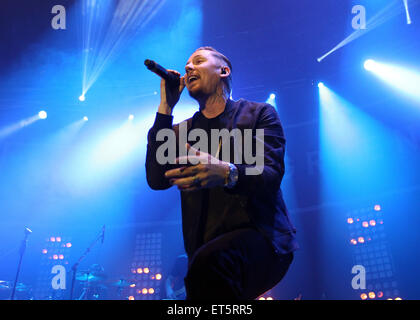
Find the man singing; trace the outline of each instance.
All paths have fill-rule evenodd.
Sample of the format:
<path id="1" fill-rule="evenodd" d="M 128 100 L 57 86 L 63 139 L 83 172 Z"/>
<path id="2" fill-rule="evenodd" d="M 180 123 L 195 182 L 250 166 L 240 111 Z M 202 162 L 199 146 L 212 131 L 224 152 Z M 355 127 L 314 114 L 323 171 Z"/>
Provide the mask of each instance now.
<path id="1" fill-rule="evenodd" d="M 254 299 L 277 284 L 285 275 L 293 259 L 293 253 L 298 247 L 295 237 L 296 231 L 289 219 L 280 187 L 284 171 L 285 138 L 277 112 L 271 105 L 243 100 L 234 101 L 230 99 L 232 80 L 232 65 L 226 57 L 212 47 L 201 47 L 194 52 L 186 63 L 184 77 L 175 71 L 169 71 L 181 78 L 179 88 L 161 79 L 161 100 L 153 127 L 149 130 L 146 163 L 147 182 L 153 190 L 163 190 L 176 185 L 180 191 L 181 200 L 184 243 L 189 263 L 185 283 L 188 300 L 228 299 L 245 300 Z M 178 158 L 172 163 L 162 164 L 157 158 L 158 149 L 165 142 L 156 138 L 161 129 L 172 129 L 178 139 L 182 125 L 173 125 L 172 113 L 185 87 L 199 105 L 199 111 L 186 121 L 187 132 L 196 129 L 204 130 L 207 134 L 209 147 L 205 150 L 193 148 L 195 140 L 188 140 L 187 145 L 176 145 Z M 215 140 L 211 130 L 252 131 L 252 147 L 239 150 L 233 137 L 226 142 L 232 146 L 228 155 L 222 153 L 221 144 L 227 141 Z M 248 149 L 253 150 L 253 155 L 264 160 L 257 173 L 249 169 L 257 167 L 242 160 Z M 211 153 L 211 145 L 218 145 L 217 152 Z M 259 128 L 263 133 L 263 138 L 256 135 Z M 247 143 L 243 134 L 241 148 Z M 258 143 L 263 144 L 261 149 L 255 147 Z M 182 157 L 181 150 L 187 149 Z"/>

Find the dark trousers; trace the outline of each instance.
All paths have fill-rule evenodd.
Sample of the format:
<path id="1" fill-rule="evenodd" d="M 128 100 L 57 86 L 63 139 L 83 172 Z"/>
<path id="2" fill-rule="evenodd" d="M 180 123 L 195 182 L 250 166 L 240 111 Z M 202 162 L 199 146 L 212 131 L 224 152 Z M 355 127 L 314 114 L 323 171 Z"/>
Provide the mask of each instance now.
<path id="1" fill-rule="evenodd" d="M 293 259 L 293 253 L 282 255 L 275 253 L 273 247 L 265 237 L 254 229 L 240 229 L 220 236 L 200 247 L 191 259 L 185 281 L 187 300 L 249 300 L 254 299 L 276 285 L 285 275 Z"/>

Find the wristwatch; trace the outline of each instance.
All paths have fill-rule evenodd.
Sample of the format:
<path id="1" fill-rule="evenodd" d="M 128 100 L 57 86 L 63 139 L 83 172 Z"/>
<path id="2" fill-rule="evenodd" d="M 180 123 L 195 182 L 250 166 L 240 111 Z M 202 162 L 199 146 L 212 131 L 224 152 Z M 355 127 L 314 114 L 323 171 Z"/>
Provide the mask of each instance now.
<path id="1" fill-rule="evenodd" d="M 229 164 L 229 172 L 225 182 L 225 187 L 229 188 L 233 188 L 236 184 L 238 180 L 238 171 L 237 167 L 234 164 L 230 163 Z"/>

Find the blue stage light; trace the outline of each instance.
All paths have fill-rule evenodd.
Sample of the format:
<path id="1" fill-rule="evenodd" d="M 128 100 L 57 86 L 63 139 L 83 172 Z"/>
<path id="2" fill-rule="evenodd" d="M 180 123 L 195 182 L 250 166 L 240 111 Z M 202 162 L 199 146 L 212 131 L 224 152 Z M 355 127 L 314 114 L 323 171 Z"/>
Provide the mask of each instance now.
<path id="1" fill-rule="evenodd" d="M 276 99 L 276 95 L 275 93 L 271 93 L 266 101 L 266 103 L 270 104 L 271 105 L 277 109 Z"/>
<path id="2" fill-rule="evenodd" d="M 86 116 L 84 116 L 83 120 L 86 121 L 88 121 L 88 117 Z"/>
<path id="3" fill-rule="evenodd" d="M 332 200 L 353 194 L 355 196 L 372 192 L 382 184 L 392 180 L 396 176 L 391 169 L 395 159 L 383 158 L 379 159 L 378 155 L 392 153 L 394 132 L 352 103 L 336 93 L 330 87 L 326 86 L 319 90 L 320 107 L 319 112 L 319 133 L 320 145 L 319 160 L 320 172 L 322 172 L 321 181 L 322 196 Z M 363 179 L 363 185 L 359 182 Z"/>
<path id="4" fill-rule="evenodd" d="M 318 84 L 318 88 L 324 88 L 325 86 L 323 82 L 319 82 Z"/>
<path id="5" fill-rule="evenodd" d="M 130 114 L 128 118 L 129 120 L 133 120 L 134 119 L 134 115 Z"/>
<path id="6" fill-rule="evenodd" d="M 80 95 L 78 99 L 82 102 L 85 101 L 85 97 L 82 93 L 82 95 Z"/>
<path id="7" fill-rule="evenodd" d="M 364 65 L 365 69 L 369 71 L 374 75 L 392 87 L 396 89 L 400 92 L 413 99 L 418 103 L 420 100 L 420 93 L 419 89 L 420 77 L 420 71 L 410 66 L 402 66 L 380 62 L 369 59 L 365 61 Z"/>
<path id="8" fill-rule="evenodd" d="M 44 111 L 40 111 L 38 114 L 39 118 L 42 119 L 46 119 L 47 117 L 47 113 Z"/>
<path id="9" fill-rule="evenodd" d="M 364 62 L 364 67 L 366 70 L 371 71 L 374 69 L 376 64 L 374 60 L 370 59 L 369 59 Z"/>

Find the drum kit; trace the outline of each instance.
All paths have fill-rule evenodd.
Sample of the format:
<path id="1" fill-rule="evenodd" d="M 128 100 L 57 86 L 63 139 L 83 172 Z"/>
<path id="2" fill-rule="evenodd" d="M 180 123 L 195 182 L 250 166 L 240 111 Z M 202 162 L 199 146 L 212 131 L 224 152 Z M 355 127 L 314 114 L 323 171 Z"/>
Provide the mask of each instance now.
<path id="1" fill-rule="evenodd" d="M 14 282 L 12 281 L 8 281 L 0 280 L 0 300 L 5 300 L 10 299 L 12 291 L 13 291 Z M 21 298 L 25 299 L 31 295 L 32 288 L 22 283 L 17 283 L 16 286 L 15 292 L 16 292 L 18 297 Z"/>
<path id="2" fill-rule="evenodd" d="M 116 300 L 127 299 L 127 297 L 124 290 L 135 284 L 135 280 L 127 279 L 123 277 L 117 278 L 110 278 L 106 275 L 102 266 L 94 264 L 88 270 L 78 271 L 75 276 L 76 281 L 80 283 L 81 293 L 77 300 L 105 300 L 109 299 Z"/>
<path id="3" fill-rule="evenodd" d="M 71 284 L 68 289 L 68 296 L 61 295 L 59 296 L 56 295 L 57 291 L 51 296 L 37 297 L 31 286 L 18 282 L 22 260 L 26 247 L 28 236 L 33 232 L 29 228 L 25 227 L 24 234 L 20 250 L 20 256 L 15 281 L 6 281 L 0 280 L 0 300 L 14 300 L 15 298 L 21 300 L 45 299 L 52 300 L 58 299 L 97 300 L 105 300 L 110 299 L 115 300 L 128 299 L 124 294 L 124 290 L 135 285 L 135 280 L 124 278 L 126 277 L 114 278 L 108 278 L 102 266 L 98 264 L 93 264 L 86 270 L 81 271 L 77 269 L 80 264 L 91 251 L 94 246 L 100 242 L 103 244 L 105 233 L 105 224 L 101 229 L 100 233 L 74 264 L 71 269 L 72 273 Z M 76 281 L 78 285 L 76 289 Z"/>
<path id="4" fill-rule="evenodd" d="M 95 263 L 86 270 L 80 271 L 77 272 L 75 278 L 78 284 L 75 299 L 80 300 L 106 300 L 110 299 L 115 300 L 124 300 L 128 299 L 125 289 L 132 287 L 135 283 L 135 279 L 127 279 L 123 277 L 108 278 L 104 271 L 103 267 Z M 17 283 L 15 291 L 16 291 L 16 299 L 22 300 L 43 299 L 57 299 L 53 297 L 34 297 L 32 287 L 21 283 Z M 5 300 L 10 299 L 14 283 L 13 281 L 6 281 L 0 280 L 0 300 Z"/>

